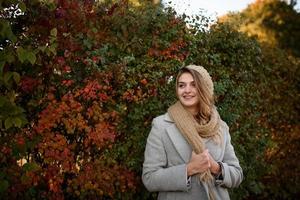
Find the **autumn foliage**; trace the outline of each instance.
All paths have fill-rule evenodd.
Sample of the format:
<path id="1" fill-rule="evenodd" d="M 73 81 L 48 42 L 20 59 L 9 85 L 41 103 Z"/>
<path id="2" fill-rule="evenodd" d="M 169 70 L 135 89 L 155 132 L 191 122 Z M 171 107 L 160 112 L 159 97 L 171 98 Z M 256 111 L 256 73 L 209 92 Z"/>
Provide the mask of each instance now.
<path id="1" fill-rule="evenodd" d="M 224 23 L 215 24 L 207 32 L 208 20 L 200 15 L 192 20 L 142 0 L 139 7 L 127 0 L 98 2 L 90 0 L 24 1 L 19 0 L 11 1 L 1 1 L 1 19 L 0 36 L 1 40 L 0 67 L 0 196 L 4 199 L 154 199 L 156 194 L 151 194 L 145 190 L 140 180 L 145 143 L 151 124 L 152 118 L 165 112 L 168 106 L 175 101 L 174 84 L 174 77 L 181 66 L 192 63 L 204 65 L 213 76 L 217 103 L 221 115 L 231 128 L 232 139 L 246 177 L 241 187 L 232 192 L 232 199 L 247 199 L 271 196 L 277 198 L 283 197 L 264 185 L 272 181 L 277 184 L 275 188 L 281 187 L 290 175 L 289 171 L 281 174 L 280 179 L 276 179 L 284 166 L 279 161 L 284 158 L 283 152 L 294 152 L 299 141 L 296 110 L 297 92 L 296 87 L 299 59 L 290 55 L 286 61 L 284 52 L 265 48 L 253 39 Z M 297 195 L 297 190 L 284 188 L 284 195 L 292 198 Z M 282 140 L 284 132 L 297 139 Z M 193 25 L 185 25 L 188 20 L 198 21 Z M 291 148 L 282 148 L 287 142 L 292 143 Z M 296 177 L 293 181 L 300 182 Z"/>
<path id="2" fill-rule="evenodd" d="M 1 135 L 1 179 L 1 189 L 3 198 L 18 199 L 24 195 L 28 198 L 36 197 L 41 199 L 94 198 L 98 197 L 113 198 L 116 194 L 135 189 L 136 183 L 134 172 L 122 165 L 116 160 L 104 155 L 111 150 L 118 135 L 117 126 L 120 121 L 120 114 L 114 107 L 119 95 L 112 86 L 113 79 L 112 72 L 96 70 L 96 65 L 102 58 L 94 52 L 102 45 L 106 31 L 98 26 L 103 24 L 104 17 L 110 17 L 107 13 L 96 14 L 92 9 L 94 5 L 88 1 L 84 3 L 77 1 L 59 1 L 55 4 L 43 5 L 28 2 L 26 15 L 20 17 L 28 20 L 24 26 L 26 39 L 20 40 L 19 48 L 32 50 L 35 58 L 32 66 L 28 67 L 28 63 L 19 56 L 19 63 L 13 67 L 6 64 L 9 70 L 17 70 L 22 75 L 17 87 L 20 92 L 20 103 L 25 109 L 30 123 L 21 130 L 11 128 L 10 131 Z M 25 58 L 29 52 L 23 52 Z M 46 7 L 55 6 L 51 9 Z M 29 42 L 33 45 L 27 46 Z"/>

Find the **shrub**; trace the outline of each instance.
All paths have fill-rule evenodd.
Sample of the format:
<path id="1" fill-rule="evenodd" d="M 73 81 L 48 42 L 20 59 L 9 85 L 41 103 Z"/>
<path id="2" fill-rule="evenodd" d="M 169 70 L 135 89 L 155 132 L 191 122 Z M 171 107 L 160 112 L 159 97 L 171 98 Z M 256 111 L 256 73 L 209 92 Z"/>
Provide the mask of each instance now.
<path id="1" fill-rule="evenodd" d="M 232 139 L 246 177 L 241 187 L 232 193 L 234 199 L 246 198 L 255 195 L 268 195 L 263 193 L 265 176 L 270 169 L 265 162 L 266 148 L 270 147 L 274 151 L 266 153 L 271 157 L 276 149 L 270 142 L 272 128 L 279 118 L 269 118 L 270 112 L 277 116 L 278 110 L 266 103 L 276 101 L 275 97 L 265 92 L 266 87 L 272 88 L 275 92 L 284 93 L 285 79 L 275 80 L 276 73 L 270 68 L 273 62 L 268 62 L 269 55 L 262 50 L 257 42 L 236 31 L 226 24 L 217 24 L 207 31 L 207 21 L 206 17 L 196 16 L 201 23 L 196 23 L 193 27 L 187 28 L 184 16 L 179 17 L 171 10 L 164 10 L 160 7 L 144 2 L 143 6 L 136 7 L 125 1 L 95 3 L 91 1 L 73 1 L 65 0 L 56 2 L 34 1 L 14 1 L 24 8 L 24 13 L 15 17 L 6 18 L 14 35 L 7 39 L 7 31 L 2 39 L 2 65 L 5 70 L 1 77 L 9 76 L 6 82 L 11 82 L 11 87 L 1 84 L 1 91 L 7 104 L 1 98 L 0 107 L 7 108 L 6 115 L 2 114 L 0 166 L 1 170 L 0 189 L 1 198 L 20 199 L 155 199 L 155 194 L 147 193 L 140 180 L 146 138 L 149 132 L 152 118 L 165 112 L 176 99 L 174 91 L 174 77 L 181 66 L 192 63 L 205 66 L 212 75 L 215 83 L 217 105 L 221 115 L 231 128 Z M 18 111 L 13 119 L 10 115 L 8 104 L 15 106 Z M 7 100 L 10 92 L 15 92 L 13 104 Z M 293 103 L 288 109 L 293 110 L 297 98 L 291 98 Z M 296 93 L 296 87 L 292 88 L 290 98 Z M 280 67 L 280 74 L 285 75 L 285 71 Z M 295 77 L 291 71 L 286 74 Z M 4 124 L 10 118 L 10 125 Z M 279 170 L 281 166 L 273 163 Z M 289 120 L 297 113 L 293 112 Z"/>

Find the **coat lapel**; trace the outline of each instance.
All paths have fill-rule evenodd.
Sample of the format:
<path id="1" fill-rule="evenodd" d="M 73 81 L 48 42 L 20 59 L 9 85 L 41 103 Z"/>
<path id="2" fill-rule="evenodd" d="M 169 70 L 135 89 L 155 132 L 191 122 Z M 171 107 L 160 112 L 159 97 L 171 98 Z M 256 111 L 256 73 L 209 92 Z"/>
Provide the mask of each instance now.
<path id="1" fill-rule="evenodd" d="M 178 153 L 183 160 L 187 163 L 189 162 L 192 149 L 188 143 L 179 131 L 172 119 L 167 115 L 165 117 L 166 122 L 167 121 L 173 123 L 173 124 L 166 129 L 168 135 Z"/>

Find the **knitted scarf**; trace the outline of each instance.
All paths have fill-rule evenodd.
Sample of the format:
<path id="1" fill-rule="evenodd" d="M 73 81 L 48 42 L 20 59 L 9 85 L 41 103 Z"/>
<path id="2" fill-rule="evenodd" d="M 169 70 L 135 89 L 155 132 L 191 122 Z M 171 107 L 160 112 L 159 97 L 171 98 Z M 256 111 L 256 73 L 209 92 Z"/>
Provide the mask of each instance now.
<path id="1" fill-rule="evenodd" d="M 187 111 L 179 101 L 178 101 L 168 109 L 168 113 L 175 123 L 177 127 L 181 133 L 191 146 L 193 150 L 196 154 L 202 153 L 205 149 L 205 145 L 202 139 L 203 138 L 217 137 L 221 137 L 221 134 L 219 134 L 220 121 L 220 117 L 215 107 L 213 107 L 210 119 L 207 123 L 202 125 L 198 123 L 191 113 Z M 212 193 L 210 184 L 211 185 L 213 177 L 209 169 L 203 173 L 199 174 L 199 179 L 207 184 L 209 189 L 209 193 L 210 199 L 214 199 L 214 195 Z"/>

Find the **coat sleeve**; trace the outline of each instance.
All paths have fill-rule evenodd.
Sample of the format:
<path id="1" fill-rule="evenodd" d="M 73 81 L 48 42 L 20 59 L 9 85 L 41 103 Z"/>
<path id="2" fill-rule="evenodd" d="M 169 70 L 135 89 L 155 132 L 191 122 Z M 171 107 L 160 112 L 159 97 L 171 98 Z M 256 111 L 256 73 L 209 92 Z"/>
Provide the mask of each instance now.
<path id="1" fill-rule="evenodd" d="M 147 139 L 147 142 L 144 155 L 144 159 L 142 176 L 142 180 L 145 186 L 150 192 L 173 191 L 188 191 L 189 187 L 187 183 L 187 177 L 186 164 L 183 164 L 175 166 L 168 166 L 166 149 L 164 148 L 164 144 L 162 138 L 164 131 L 163 126 L 159 124 L 159 119 L 155 118 L 152 123 L 152 128 Z"/>
<path id="2" fill-rule="evenodd" d="M 217 184 L 225 187 L 230 188 L 238 187 L 242 181 L 243 179 L 243 172 L 238 159 L 235 153 L 233 145 L 231 143 L 231 137 L 229 133 L 229 129 L 226 123 L 224 121 L 225 127 L 225 131 L 224 135 L 225 147 L 224 157 L 221 163 L 222 171 L 222 175 L 223 179 L 221 180 L 217 180 Z"/>

